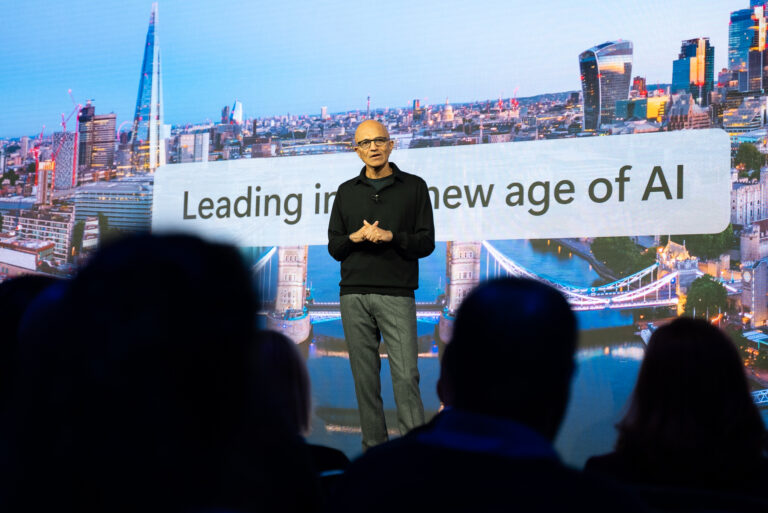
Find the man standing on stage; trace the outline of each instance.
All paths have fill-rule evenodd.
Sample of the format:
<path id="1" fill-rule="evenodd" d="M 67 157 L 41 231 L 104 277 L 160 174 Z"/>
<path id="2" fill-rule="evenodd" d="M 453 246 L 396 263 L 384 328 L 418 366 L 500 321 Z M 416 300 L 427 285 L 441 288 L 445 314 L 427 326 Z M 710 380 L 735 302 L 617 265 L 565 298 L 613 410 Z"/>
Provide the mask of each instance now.
<path id="1" fill-rule="evenodd" d="M 340 185 L 336 194 L 329 224 L 329 254 L 341 262 L 340 307 L 345 337 L 347 342 L 361 421 L 363 449 L 367 449 L 388 440 L 381 394 L 379 344 L 382 337 L 386 343 L 397 409 L 399 428 L 401 435 L 424 422 L 424 412 L 419 390 L 418 356 L 414 291 L 418 286 L 418 259 L 429 255 L 434 250 L 434 229 L 432 208 L 425 181 L 417 176 L 404 172 L 388 160 L 394 145 L 385 127 L 379 122 L 368 119 L 359 125 L 355 133 L 356 151 L 365 165 L 358 176 Z"/>

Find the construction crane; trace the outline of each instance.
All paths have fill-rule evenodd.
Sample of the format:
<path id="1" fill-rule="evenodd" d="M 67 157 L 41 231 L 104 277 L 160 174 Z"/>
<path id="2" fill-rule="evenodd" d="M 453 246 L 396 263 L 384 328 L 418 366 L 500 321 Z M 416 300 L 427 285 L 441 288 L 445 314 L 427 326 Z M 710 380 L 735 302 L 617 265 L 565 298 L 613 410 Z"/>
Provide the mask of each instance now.
<path id="1" fill-rule="evenodd" d="M 514 110 L 518 108 L 519 107 L 519 103 L 516 97 L 517 97 L 518 87 L 516 87 L 513 92 L 513 96 L 510 100 L 510 108 Z"/>
<path id="2" fill-rule="evenodd" d="M 45 125 L 43 125 L 40 133 L 37 139 L 37 144 L 33 148 L 33 152 L 35 160 L 35 181 L 34 185 L 37 186 L 38 184 L 38 177 L 39 159 L 40 147 L 42 144 L 43 134 L 44 136 Z"/>

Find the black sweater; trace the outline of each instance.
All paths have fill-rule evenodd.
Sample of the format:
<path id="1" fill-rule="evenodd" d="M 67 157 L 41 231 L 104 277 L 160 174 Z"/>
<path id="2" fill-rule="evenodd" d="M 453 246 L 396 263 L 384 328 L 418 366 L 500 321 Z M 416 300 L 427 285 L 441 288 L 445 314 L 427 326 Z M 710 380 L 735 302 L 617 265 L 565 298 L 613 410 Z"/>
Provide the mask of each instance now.
<path id="1" fill-rule="evenodd" d="M 365 180 L 365 167 L 357 177 L 340 185 L 335 197 L 328 228 L 329 241 L 327 249 L 333 258 L 341 262 L 340 294 L 367 293 L 413 297 L 413 292 L 418 286 L 418 259 L 429 255 L 434 249 L 434 228 L 432 208 L 425 181 L 417 176 L 399 170 L 395 164 L 389 163 L 394 175 L 393 183 L 378 192 Z M 348 236 L 362 227 L 364 219 L 372 224 L 379 220 L 378 226 L 393 233 L 392 242 L 375 244 L 368 241 L 353 243 Z"/>

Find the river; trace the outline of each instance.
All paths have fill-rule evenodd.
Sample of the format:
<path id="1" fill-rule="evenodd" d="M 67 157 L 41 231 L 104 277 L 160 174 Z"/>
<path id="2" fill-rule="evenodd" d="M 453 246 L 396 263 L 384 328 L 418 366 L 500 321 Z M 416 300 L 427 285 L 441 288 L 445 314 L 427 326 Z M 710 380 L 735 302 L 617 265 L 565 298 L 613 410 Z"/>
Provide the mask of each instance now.
<path id="1" fill-rule="evenodd" d="M 596 312 L 578 312 L 578 318 L 581 329 L 580 343 L 568 410 L 555 445 L 563 460 L 570 465 L 580 468 L 589 456 L 610 451 L 616 439 L 615 425 L 620 419 L 635 382 L 645 346 L 633 333 L 634 319 L 632 312 L 609 310 Z M 311 380 L 314 409 L 310 442 L 339 448 L 352 458 L 362 452 L 353 382 L 343 343 L 343 331 L 340 321 L 316 323 L 313 327 L 313 340 L 300 346 L 306 357 Z M 511 240 L 493 242 L 494 246 L 518 264 L 544 276 L 575 285 L 590 285 L 600 277 L 585 260 L 563 248 L 559 250 L 556 242 Z M 427 322 L 419 322 L 421 391 L 427 416 L 431 417 L 440 407 L 436 392 L 436 383 L 439 375 L 438 344 L 434 337 L 435 325 Z M 328 256 L 325 246 L 311 246 L 308 253 L 308 283 L 316 302 L 338 301 L 339 264 Z M 434 253 L 420 262 L 420 287 L 416 292 L 416 301 L 431 302 L 443 291 L 445 284 L 445 243 L 438 243 Z M 382 362 L 382 392 L 388 427 L 395 428 L 397 424 L 388 361 L 384 358 Z M 493 264 L 486 265 L 486 253 L 484 249 L 481 258 L 481 275 L 486 278 L 486 267 L 492 274 Z M 276 283 L 277 268 L 274 264 L 272 283 Z M 768 410 L 762 410 L 764 418 L 768 423 Z"/>

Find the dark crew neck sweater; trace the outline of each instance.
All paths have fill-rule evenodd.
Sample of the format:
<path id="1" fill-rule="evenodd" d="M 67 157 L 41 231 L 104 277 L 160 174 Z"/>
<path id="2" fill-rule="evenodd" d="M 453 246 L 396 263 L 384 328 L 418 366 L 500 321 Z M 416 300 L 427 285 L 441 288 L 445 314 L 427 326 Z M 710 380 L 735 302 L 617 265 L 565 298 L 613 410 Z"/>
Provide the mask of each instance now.
<path id="1" fill-rule="evenodd" d="M 413 297 L 418 284 L 418 259 L 429 255 L 434 249 L 434 226 L 432 208 L 425 181 L 419 177 L 402 171 L 395 164 L 389 163 L 394 174 L 375 181 L 381 188 L 377 189 L 365 175 L 365 167 L 357 177 L 340 184 L 336 194 L 329 223 L 329 238 L 328 249 L 331 256 L 341 263 L 340 295 L 373 293 L 387 295 Z M 348 236 L 362 227 L 364 219 L 371 224 L 378 220 L 380 228 L 392 231 L 394 237 L 390 242 L 377 244 L 367 241 L 353 243 Z"/>

